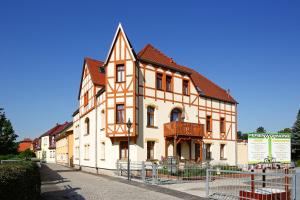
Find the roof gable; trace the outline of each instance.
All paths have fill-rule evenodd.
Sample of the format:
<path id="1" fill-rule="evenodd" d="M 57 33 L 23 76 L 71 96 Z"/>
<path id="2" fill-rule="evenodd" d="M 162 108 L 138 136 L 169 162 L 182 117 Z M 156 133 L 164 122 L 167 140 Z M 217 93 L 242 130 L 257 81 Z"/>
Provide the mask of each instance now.
<path id="1" fill-rule="evenodd" d="M 151 44 L 147 44 L 138 54 L 138 59 L 142 61 L 147 62 L 151 64 L 156 64 L 184 73 L 188 74 L 193 82 L 200 96 L 205 96 L 224 101 L 233 103 L 237 103 L 231 95 L 225 90 L 196 71 L 192 69 L 178 64 L 171 58 L 167 56 L 157 49 L 152 46 Z"/>
<path id="2" fill-rule="evenodd" d="M 126 34 L 124 31 L 123 27 L 122 26 L 120 22 L 119 24 L 116 31 L 111 45 L 109 51 L 105 60 L 104 64 L 105 66 L 108 62 L 113 50 L 113 48 L 118 38 L 118 35 L 121 34 L 123 35 L 125 42 L 130 49 L 129 52 L 131 56 L 134 61 L 136 60 L 136 54 Z"/>

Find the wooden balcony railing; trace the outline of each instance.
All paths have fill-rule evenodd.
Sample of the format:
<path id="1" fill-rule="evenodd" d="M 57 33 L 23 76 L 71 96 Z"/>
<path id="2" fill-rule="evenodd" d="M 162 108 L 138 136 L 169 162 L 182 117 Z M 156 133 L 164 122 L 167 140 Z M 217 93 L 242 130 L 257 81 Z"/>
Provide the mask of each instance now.
<path id="1" fill-rule="evenodd" d="M 172 122 L 164 124 L 164 137 L 181 136 L 199 137 L 203 137 L 204 135 L 204 125 L 202 124 L 193 123 L 177 121 L 173 121 L 175 122 Z"/>

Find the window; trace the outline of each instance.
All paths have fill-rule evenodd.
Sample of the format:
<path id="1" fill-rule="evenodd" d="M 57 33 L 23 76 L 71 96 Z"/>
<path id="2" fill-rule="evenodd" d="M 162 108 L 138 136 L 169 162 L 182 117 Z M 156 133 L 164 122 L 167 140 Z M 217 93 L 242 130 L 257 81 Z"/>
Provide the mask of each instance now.
<path id="1" fill-rule="evenodd" d="M 225 159 L 225 151 L 224 153 L 225 149 L 225 144 L 221 144 L 220 147 L 220 159 Z"/>
<path id="2" fill-rule="evenodd" d="M 221 133 L 225 133 L 225 118 L 220 118 L 220 131 Z"/>
<path id="3" fill-rule="evenodd" d="M 155 142 L 153 141 L 147 141 L 147 160 L 153 160 L 154 158 L 154 148 Z"/>
<path id="4" fill-rule="evenodd" d="M 103 160 L 105 159 L 105 142 L 101 142 L 100 149 L 100 159 Z"/>
<path id="5" fill-rule="evenodd" d="M 156 76 L 156 89 L 161 90 L 162 90 L 162 74 L 161 73 L 157 73 Z"/>
<path id="6" fill-rule="evenodd" d="M 122 64 L 118 65 L 117 64 L 116 71 L 117 74 L 116 75 L 116 82 L 124 82 L 125 80 L 125 78 L 124 65 Z"/>
<path id="7" fill-rule="evenodd" d="M 206 144 L 206 158 L 207 160 L 211 160 L 211 149 L 210 151 L 211 147 L 211 144 Z"/>
<path id="8" fill-rule="evenodd" d="M 206 130 L 207 132 L 211 132 L 212 130 L 212 122 L 211 124 L 212 120 L 211 116 L 207 116 L 206 119 Z"/>
<path id="9" fill-rule="evenodd" d="M 84 106 L 86 107 L 88 104 L 88 90 L 84 95 Z"/>
<path id="10" fill-rule="evenodd" d="M 182 119 L 182 111 L 180 109 L 176 108 L 174 108 L 171 112 L 171 117 L 170 121 L 181 121 Z"/>
<path id="11" fill-rule="evenodd" d="M 116 106 L 116 123 L 120 124 L 123 123 L 124 123 L 124 104 L 119 104 L 117 105 Z"/>
<path id="12" fill-rule="evenodd" d="M 89 159 L 89 149 L 90 145 L 89 144 L 85 144 L 87 145 L 84 145 L 84 159 L 87 160 Z"/>
<path id="13" fill-rule="evenodd" d="M 75 149 L 75 158 L 76 160 L 79 159 L 79 146 L 76 146 Z"/>
<path id="14" fill-rule="evenodd" d="M 166 76 L 166 91 L 171 92 L 172 90 L 172 77 L 170 76 Z"/>
<path id="15" fill-rule="evenodd" d="M 90 125 L 89 118 L 86 118 L 85 121 L 85 135 L 88 135 L 90 132 Z"/>
<path id="16" fill-rule="evenodd" d="M 184 96 L 185 95 L 189 95 L 189 81 L 187 80 L 183 80 L 183 86 L 182 87 Z"/>
<path id="17" fill-rule="evenodd" d="M 126 159 L 128 155 L 128 142 L 126 141 L 120 141 L 120 159 Z"/>
<path id="18" fill-rule="evenodd" d="M 148 106 L 147 109 L 147 126 L 152 127 L 154 127 L 154 108 L 150 106 Z"/>

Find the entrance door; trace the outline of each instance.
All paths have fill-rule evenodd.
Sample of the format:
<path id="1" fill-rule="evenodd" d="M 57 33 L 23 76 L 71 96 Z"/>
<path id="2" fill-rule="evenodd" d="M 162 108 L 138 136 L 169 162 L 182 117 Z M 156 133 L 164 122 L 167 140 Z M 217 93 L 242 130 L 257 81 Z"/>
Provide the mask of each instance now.
<path id="1" fill-rule="evenodd" d="M 195 161 L 198 161 L 200 158 L 200 144 L 196 143 L 195 144 Z"/>
<path id="2" fill-rule="evenodd" d="M 180 143 L 178 144 L 177 145 L 177 149 L 176 149 L 178 157 L 179 157 L 180 160 L 181 158 L 181 143 Z"/>

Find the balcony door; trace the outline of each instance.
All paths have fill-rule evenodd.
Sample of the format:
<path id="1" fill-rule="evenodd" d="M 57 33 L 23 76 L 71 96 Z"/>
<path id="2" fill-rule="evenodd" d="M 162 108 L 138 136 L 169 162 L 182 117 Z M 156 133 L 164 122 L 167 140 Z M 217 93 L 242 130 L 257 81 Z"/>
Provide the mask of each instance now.
<path id="1" fill-rule="evenodd" d="M 182 111 L 180 109 L 176 108 L 174 108 L 171 112 L 170 120 L 171 122 L 176 121 L 182 121 Z"/>

